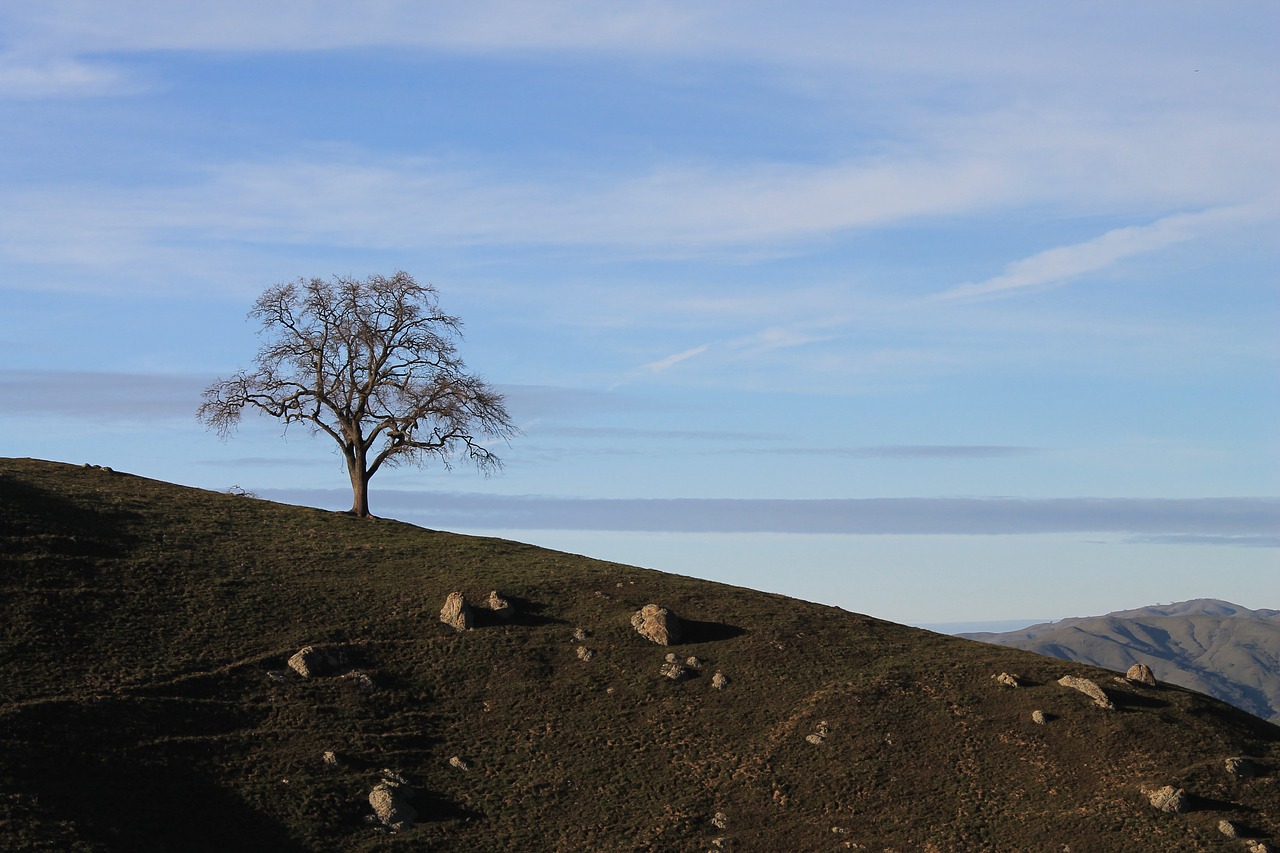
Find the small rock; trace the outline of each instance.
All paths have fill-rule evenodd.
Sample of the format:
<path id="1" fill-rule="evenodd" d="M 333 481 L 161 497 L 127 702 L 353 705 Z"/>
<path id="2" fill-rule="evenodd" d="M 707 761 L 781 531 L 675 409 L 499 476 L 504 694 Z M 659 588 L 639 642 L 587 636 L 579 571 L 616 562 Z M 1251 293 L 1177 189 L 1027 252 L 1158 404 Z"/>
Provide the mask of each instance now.
<path id="1" fill-rule="evenodd" d="M 369 694 L 376 692 L 377 688 L 376 684 L 371 676 L 366 672 L 359 670 L 355 670 L 342 677 L 351 681 L 362 693 Z"/>
<path id="2" fill-rule="evenodd" d="M 1258 766 L 1252 761 L 1246 758 L 1240 757 L 1230 757 L 1224 760 L 1224 768 L 1228 775 L 1238 778 L 1251 778 L 1260 775 Z"/>
<path id="3" fill-rule="evenodd" d="M 338 658 L 313 646 L 306 646 L 289 658 L 288 666 L 304 678 L 310 678 L 319 677 L 327 674 L 340 663 Z"/>
<path id="4" fill-rule="evenodd" d="M 496 589 L 489 594 L 488 601 L 488 607 L 495 615 L 504 620 L 512 618 L 515 614 L 515 610 L 508 600 L 501 596 Z"/>
<path id="5" fill-rule="evenodd" d="M 812 733 L 806 736 L 806 741 L 813 745 L 821 745 L 824 741 L 824 737 L 816 733 Z"/>
<path id="6" fill-rule="evenodd" d="M 384 777 L 380 783 L 373 788 L 369 795 L 369 802 L 374 811 L 376 822 L 395 831 L 401 831 L 412 827 L 418 812 L 406 801 L 414 793 L 400 775 L 392 773 Z"/>
<path id="7" fill-rule="evenodd" d="M 1016 675 L 1005 672 L 999 674 L 992 677 L 997 683 L 1007 687 L 1016 688 L 1021 686 L 1021 679 Z"/>
<path id="8" fill-rule="evenodd" d="M 1111 710 L 1115 708 L 1114 704 L 1099 685 L 1090 680 L 1067 675 L 1058 680 L 1059 684 L 1079 691 L 1093 698 L 1095 705 L 1104 709 Z"/>
<path id="9" fill-rule="evenodd" d="M 685 665 L 690 668 L 699 669 L 702 667 L 702 663 L 698 657 L 694 656 L 690 656 L 685 661 Z"/>
<path id="10" fill-rule="evenodd" d="M 1033 722 L 1039 725 L 1043 725 L 1046 724 L 1047 720 L 1046 714 L 1041 710 L 1033 710 L 1031 717 Z"/>
<path id="11" fill-rule="evenodd" d="M 711 821 L 712 825 L 719 829 L 723 830 L 727 828 L 728 824 L 728 816 L 724 813 L 719 811 L 716 812 Z"/>
<path id="12" fill-rule="evenodd" d="M 440 621 L 461 632 L 470 629 L 473 623 L 472 610 L 465 600 L 463 594 L 455 591 L 448 595 L 440 613 Z"/>
<path id="13" fill-rule="evenodd" d="M 1127 671 L 1125 675 L 1125 679 L 1131 682 L 1155 687 L 1157 683 L 1152 671 L 1146 664 L 1138 663 L 1134 663 Z"/>
<path id="14" fill-rule="evenodd" d="M 1273 847 L 1262 841 L 1255 842 L 1248 849 L 1249 853 L 1273 853 Z"/>
<path id="15" fill-rule="evenodd" d="M 288 678 L 285 670 L 271 670 L 267 672 L 268 679 L 274 684 L 279 685 L 288 684 Z"/>
<path id="16" fill-rule="evenodd" d="M 668 653 L 665 657 L 665 661 L 668 663 L 677 663 L 679 659 L 675 653 Z"/>
<path id="17" fill-rule="evenodd" d="M 468 764 L 458 756 L 454 756 L 449 759 L 449 764 L 454 767 L 463 771 L 467 771 L 469 768 Z"/>
<path id="18" fill-rule="evenodd" d="M 721 689 L 729 683 L 729 679 L 721 672 L 718 671 L 713 674 L 711 681 L 711 686 L 715 689 Z"/>
<path id="19" fill-rule="evenodd" d="M 1147 793 L 1152 806 L 1164 812 L 1171 813 L 1184 813 L 1189 807 L 1189 799 L 1183 789 L 1167 785 Z"/>
<path id="20" fill-rule="evenodd" d="M 579 660 L 585 662 L 590 661 L 594 656 L 594 652 L 590 649 L 584 646 L 578 646 L 576 649 L 576 655 Z"/>
<path id="21" fill-rule="evenodd" d="M 1235 839 L 1239 837 L 1239 832 L 1237 827 L 1231 820 L 1223 819 L 1219 821 L 1217 828 L 1220 833 L 1229 838 Z"/>
<path id="22" fill-rule="evenodd" d="M 829 727 L 827 721 L 820 721 L 815 727 L 815 733 L 824 738 L 829 734 Z"/>
<path id="23" fill-rule="evenodd" d="M 337 769 L 342 767 L 344 763 L 336 753 L 332 751 L 325 751 L 322 756 L 322 762 L 324 767 L 328 769 Z"/>
<path id="24" fill-rule="evenodd" d="M 681 624 L 679 619 L 673 612 L 656 604 L 646 604 L 642 609 L 634 613 L 631 619 L 632 626 L 643 637 L 660 645 L 677 645 L 681 637 Z"/>
<path id="25" fill-rule="evenodd" d="M 585 641 L 588 636 L 588 632 L 584 629 L 580 627 L 574 629 L 572 637 L 573 640 L 580 643 Z"/>
<path id="26" fill-rule="evenodd" d="M 687 676 L 688 672 L 686 668 L 677 662 L 665 662 L 660 669 L 660 674 L 665 677 L 674 681 L 678 681 L 682 680 Z"/>

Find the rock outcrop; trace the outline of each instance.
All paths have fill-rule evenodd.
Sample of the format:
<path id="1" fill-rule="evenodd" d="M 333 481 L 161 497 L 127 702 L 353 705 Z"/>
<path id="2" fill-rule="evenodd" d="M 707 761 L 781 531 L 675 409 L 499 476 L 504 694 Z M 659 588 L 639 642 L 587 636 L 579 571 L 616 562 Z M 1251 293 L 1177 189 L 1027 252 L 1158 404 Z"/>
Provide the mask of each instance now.
<path id="1" fill-rule="evenodd" d="M 1157 682 L 1150 667 L 1145 664 L 1139 663 L 1134 663 L 1127 671 L 1125 675 L 1125 679 L 1131 682 L 1141 684 L 1148 686 L 1156 686 Z"/>
<path id="2" fill-rule="evenodd" d="M 314 678 L 330 674 L 341 662 L 338 656 L 327 651 L 319 649 L 313 646 L 306 646 L 290 657 L 287 663 L 290 668 L 303 678 Z"/>
<path id="3" fill-rule="evenodd" d="M 487 603 L 489 609 L 499 618 L 504 620 L 511 619 L 515 614 L 515 609 L 506 598 L 502 597 L 497 590 L 490 592 Z"/>
<path id="4" fill-rule="evenodd" d="M 459 631 L 469 630 L 473 624 L 473 615 L 470 605 L 466 602 L 462 593 L 454 591 L 448 595 L 440 613 L 440 621 Z"/>
<path id="5" fill-rule="evenodd" d="M 1058 684 L 1077 690 L 1092 698 L 1097 706 L 1104 709 L 1111 710 L 1115 708 L 1114 704 L 1100 686 L 1093 681 L 1068 675 L 1058 680 Z"/>
<path id="6" fill-rule="evenodd" d="M 413 796 L 413 791 L 400 774 L 384 771 L 383 779 L 369 793 L 369 802 L 374 811 L 373 822 L 395 831 L 401 831 L 412 827 L 417 818 L 417 811 L 406 801 Z"/>
<path id="7" fill-rule="evenodd" d="M 1171 813 L 1183 813 L 1189 809 L 1189 799 L 1184 790 L 1170 785 L 1167 785 L 1148 792 L 1148 798 L 1151 805 L 1161 811 Z"/>
<path id="8" fill-rule="evenodd" d="M 674 645 L 680 642 L 681 634 L 681 624 L 679 618 L 668 609 L 651 603 L 634 613 L 631 618 L 631 624 L 642 637 L 660 645 Z"/>

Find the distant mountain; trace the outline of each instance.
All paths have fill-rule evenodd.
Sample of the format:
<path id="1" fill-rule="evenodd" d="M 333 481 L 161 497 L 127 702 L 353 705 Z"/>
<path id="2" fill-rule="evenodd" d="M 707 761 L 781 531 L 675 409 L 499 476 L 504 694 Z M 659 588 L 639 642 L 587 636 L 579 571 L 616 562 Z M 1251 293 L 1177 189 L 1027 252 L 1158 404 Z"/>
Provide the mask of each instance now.
<path id="1" fill-rule="evenodd" d="M 958 636 L 1036 652 L 1049 656 L 1125 672 L 1134 662 L 1149 665 L 1158 680 L 1204 692 L 1272 722 L 1280 722 L 1280 610 L 1266 609 L 1252 610 L 1218 599 L 1198 599 L 1165 605 L 1154 605 L 1093 617 L 1071 618 L 1002 633 L 965 633 Z"/>

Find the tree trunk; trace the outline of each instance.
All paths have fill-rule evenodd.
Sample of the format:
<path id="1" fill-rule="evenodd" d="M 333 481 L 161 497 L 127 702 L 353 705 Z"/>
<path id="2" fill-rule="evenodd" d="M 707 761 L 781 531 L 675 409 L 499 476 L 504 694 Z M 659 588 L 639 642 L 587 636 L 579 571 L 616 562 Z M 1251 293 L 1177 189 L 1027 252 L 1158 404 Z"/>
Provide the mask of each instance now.
<path id="1" fill-rule="evenodd" d="M 349 514 L 362 518 L 371 517 L 368 501 L 368 485 L 369 477 L 362 455 L 357 451 L 351 451 L 346 458 L 353 492 L 353 504 Z"/>

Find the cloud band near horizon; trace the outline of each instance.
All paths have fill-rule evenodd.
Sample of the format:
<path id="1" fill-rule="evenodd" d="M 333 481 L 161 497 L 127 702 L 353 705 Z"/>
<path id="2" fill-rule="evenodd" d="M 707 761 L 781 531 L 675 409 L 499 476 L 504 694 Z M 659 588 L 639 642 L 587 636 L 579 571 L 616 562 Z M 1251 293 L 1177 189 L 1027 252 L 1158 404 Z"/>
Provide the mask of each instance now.
<path id="1" fill-rule="evenodd" d="M 433 527 L 503 530 L 566 530 L 626 532 L 890 535 L 1013 535 L 1071 533 L 1119 533 L 1137 537 L 1134 541 L 1167 544 L 1219 544 L 1280 547 L 1280 497 L 1233 497 L 1165 499 L 1128 498 L 1013 498 L 1005 497 L 806 499 L 793 500 L 692 498 L 663 499 L 597 499 L 570 497 L 519 496 L 392 490 L 373 493 L 374 511 L 385 515 L 421 519 Z M 345 506 L 350 496 L 341 489 L 261 490 L 262 497 L 321 506 Z"/>

